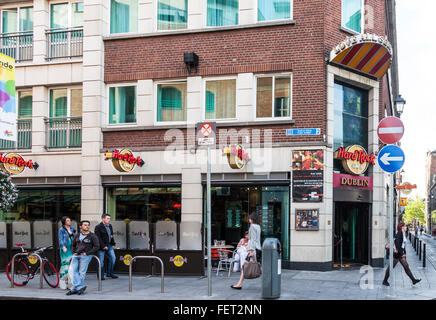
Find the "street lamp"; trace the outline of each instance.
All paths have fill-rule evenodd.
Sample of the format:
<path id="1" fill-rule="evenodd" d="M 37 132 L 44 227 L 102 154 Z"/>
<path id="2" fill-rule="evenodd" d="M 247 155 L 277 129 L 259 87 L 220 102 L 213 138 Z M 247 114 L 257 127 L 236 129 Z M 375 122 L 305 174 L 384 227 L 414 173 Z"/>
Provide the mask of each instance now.
<path id="1" fill-rule="evenodd" d="M 404 110 L 404 106 L 406 103 L 406 102 L 402 97 L 400 94 L 396 100 L 395 99 L 395 104 L 397 112 L 400 118 Z"/>

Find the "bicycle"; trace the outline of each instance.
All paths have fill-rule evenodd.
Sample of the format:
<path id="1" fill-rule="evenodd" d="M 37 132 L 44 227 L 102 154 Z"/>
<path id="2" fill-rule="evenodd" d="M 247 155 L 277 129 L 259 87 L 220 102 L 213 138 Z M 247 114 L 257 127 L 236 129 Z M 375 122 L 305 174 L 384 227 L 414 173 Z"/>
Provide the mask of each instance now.
<path id="1" fill-rule="evenodd" d="M 57 271 L 53 264 L 49 261 L 44 252 L 44 251 L 53 247 L 52 245 L 48 247 L 43 247 L 31 252 L 26 256 L 22 255 L 15 258 L 14 271 L 14 285 L 19 286 L 25 286 L 30 280 L 34 278 L 35 274 L 39 274 L 41 263 L 37 257 L 33 254 L 38 254 L 42 260 L 43 272 L 43 276 L 46 282 L 50 287 L 55 288 L 59 285 L 59 276 Z M 10 269 L 12 268 L 12 259 L 8 264 L 6 270 L 7 278 L 11 281 Z M 23 248 L 24 244 L 15 244 L 15 246 L 20 247 L 22 253 L 26 253 L 26 250 Z"/>

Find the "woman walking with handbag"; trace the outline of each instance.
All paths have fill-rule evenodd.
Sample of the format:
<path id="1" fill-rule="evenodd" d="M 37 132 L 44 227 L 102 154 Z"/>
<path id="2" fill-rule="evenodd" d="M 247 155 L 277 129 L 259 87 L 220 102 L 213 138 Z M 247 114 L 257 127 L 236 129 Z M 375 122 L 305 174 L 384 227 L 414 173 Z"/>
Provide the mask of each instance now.
<path id="1" fill-rule="evenodd" d="M 406 246 L 407 238 L 405 233 L 407 229 L 405 223 L 400 222 L 397 227 L 397 231 L 394 242 L 393 269 L 399 261 L 405 270 L 406 273 L 412 281 L 413 285 L 421 281 L 421 279 L 415 279 L 410 269 L 406 259 L 406 252 L 405 248 Z M 383 281 L 383 285 L 389 286 L 388 280 L 389 276 L 389 265 L 386 271 L 385 276 Z"/>
<path id="2" fill-rule="evenodd" d="M 247 260 L 253 259 L 257 262 L 260 262 L 261 256 L 261 243 L 260 245 L 261 237 L 261 229 L 258 223 L 258 216 L 256 213 L 252 213 L 249 217 L 250 227 L 248 233 L 248 244 L 247 248 L 248 252 Z M 242 285 L 244 278 L 244 273 L 245 275 L 244 268 L 251 262 L 245 261 L 245 262 L 241 269 L 241 275 L 239 280 L 237 284 L 230 287 L 238 290 L 242 289 Z"/>

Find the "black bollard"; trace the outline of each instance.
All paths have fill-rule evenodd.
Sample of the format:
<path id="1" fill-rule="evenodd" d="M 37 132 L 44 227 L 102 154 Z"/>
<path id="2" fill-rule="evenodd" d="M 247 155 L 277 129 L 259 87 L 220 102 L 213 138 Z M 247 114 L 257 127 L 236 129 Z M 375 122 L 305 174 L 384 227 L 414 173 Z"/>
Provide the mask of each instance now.
<path id="1" fill-rule="evenodd" d="M 418 252 L 419 256 L 419 260 L 421 260 L 422 254 L 422 240 L 419 240 L 419 247 Z"/>
<path id="2" fill-rule="evenodd" d="M 423 246 L 423 251 L 424 249 L 423 254 L 423 263 L 422 265 L 424 269 L 426 266 L 426 243 L 424 243 Z"/>

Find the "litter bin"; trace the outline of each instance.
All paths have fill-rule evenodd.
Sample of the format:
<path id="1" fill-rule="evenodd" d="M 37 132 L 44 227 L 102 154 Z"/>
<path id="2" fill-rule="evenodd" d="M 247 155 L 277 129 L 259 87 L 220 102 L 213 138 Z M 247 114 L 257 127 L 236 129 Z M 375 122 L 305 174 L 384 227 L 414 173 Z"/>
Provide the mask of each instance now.
<path id="1" fill-rule="evenodd" d="M 262 298 L 270 299 L 279 298 L 281 291 L 281 245 L 277 238 L 267 238 L 264 242 L 262 248 Z"/>

